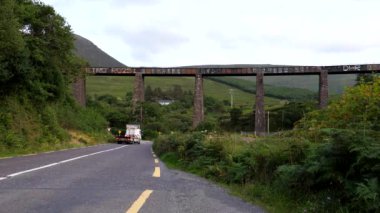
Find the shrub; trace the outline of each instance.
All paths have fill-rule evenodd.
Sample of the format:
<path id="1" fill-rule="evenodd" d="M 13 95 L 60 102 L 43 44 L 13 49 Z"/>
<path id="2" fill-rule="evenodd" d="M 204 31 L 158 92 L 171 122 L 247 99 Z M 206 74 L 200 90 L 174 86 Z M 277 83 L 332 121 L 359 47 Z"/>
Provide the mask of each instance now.
<path id="1" fill-rule="evenodd" d="M 344 205 L 348 206 L 352 209 L 365 209 L 370 210 L 377 206 L 376 202 L 380 193 L 377 183 L 377 179 L 380 175 L 380 148 L 378 140 L 367 136 L 362 135 L 360 131 L 335 129 L 329 129 L 320 134 L 325 136 L 327 142 L 315 144 L 311 147 L 305 161 L 300 164 L 294 165 L 284 165 L 278 168 L 277 172 L 278 176 L 277 182 L 291 189 L 295 194 L 302 193 L 317 193 L 330 192 L 341 199 Z"/>

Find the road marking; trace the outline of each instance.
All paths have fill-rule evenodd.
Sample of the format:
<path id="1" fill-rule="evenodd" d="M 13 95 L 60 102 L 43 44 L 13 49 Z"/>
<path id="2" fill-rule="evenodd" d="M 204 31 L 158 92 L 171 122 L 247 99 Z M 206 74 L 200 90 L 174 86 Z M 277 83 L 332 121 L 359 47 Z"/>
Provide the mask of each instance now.
<path id="1" fill-rule="evenodd" d="M 58 163 L 54 163 L 50 164 L 39 167 L 27 170 L 15 173 L 8 175 L 6 176 L 8 177 L 12 177 L 27 173 L 34 171 L 39 170 L 50 167 L 60 164 Z"/>
<path id="2" fill-rule="evenodd" d="M 22 155 L 26 157 L 27 156 L 33 156 L 37 155 L 37 153 L 34 153 L 30 154 Z"/>
<path id="3" fill-rule="evenodd" d="M 155 169 L 152 176 L 154 177 L 158 177 L 156 178 L 160 177 L 160 167 L 155 167 Z"/>
<path id="4" fill-rule="evenodd" d="M 17 176 L 23 174 L 39 170 L 47 168 L 61 164 L 76 160 L 94 155 L 112 151 L 119 149 L 124 148 L 129 145 L 125 145 L 123 146 L 111 149 L 101 151 L 85 155 L 69 159 L 50 164 L 35 168 L 18 172 L 10 174 L 5 177 L 0 177 L 0 181 L 5 179 Z"/>
<path id="5" fill-rule="evenodd" d="M 155 163 L 158 164 L 159 162 L 159 160 L 158 159 L 154 159 Z"/>
<path id="6" fill-rule="evenodd" d="M 152 194 L 153 190 L 145 190 L 139 197 L 126 212 L 127 213 L 138 213 L 139 211 L 146 201 L 150 196 Z"/>
<path id="7" fill-rule="evenodd" d="M 7 159 L 22 157 L 26 157 L 31 156 L 42 154 L 47 154 L 57 152 L 72 150 L 78 149 L 91 148 L 89 147 L 101 146 L 108 145 L 106 144 L 98 144 L 96 145 L 80 147 L 77 147 L 65 149 L 49 151 L 46 152 L 34 153 L 22 155 L 11 156 L 7 157 L 1 157 L 0 160 Z"/>

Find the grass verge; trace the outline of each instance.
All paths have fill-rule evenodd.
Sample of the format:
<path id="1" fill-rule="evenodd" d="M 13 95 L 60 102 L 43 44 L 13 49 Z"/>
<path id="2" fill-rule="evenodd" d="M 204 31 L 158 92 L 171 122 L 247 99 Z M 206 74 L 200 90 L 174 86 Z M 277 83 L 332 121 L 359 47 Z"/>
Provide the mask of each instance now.
<path id="1" fill-rule="evenodd" d="M 295 209 L 300 209 L 300 207 L 295 204 L 289 197 L 278 191 L 272 186 L 263 184 L 246 184 L 242 185 L 238 184 L 227 184 L 218 182 L 212 179 L 207 179 L 214 183 L 226 189 L 230 194 L 238 197 L 249 203 L 260 206 L 267 211 L 270 212 L 280 213 L 284 212 L 295 212 Z M 173 152 L 163 154 L 160 158 L 165 164 L 168 168 L 173 169 L 179 170 L 203 177 L 202 172 L 198 170 L 193 167 L 189 168 L 183 163 L 182 163 L 177 154 Z"/>
<path id="2" fill-rule="evenodd" d="M 70 139 L 66 142 L 47 144 L 46 143 L 34 146 L 28 146 L 24 148 L 20 149 L 4 149 L 0 150 L 0 159 L 21 156 L 41 153 L 53 151 L 57 151 L 66 149 L 81 148 L 86 147 L 103 144 L 107 143 L 110 139 L 110 135 L 95 133 L 91 135 L 83 132 L 72 130 L 68 130 L 68 134 L 70 135 Z"/>

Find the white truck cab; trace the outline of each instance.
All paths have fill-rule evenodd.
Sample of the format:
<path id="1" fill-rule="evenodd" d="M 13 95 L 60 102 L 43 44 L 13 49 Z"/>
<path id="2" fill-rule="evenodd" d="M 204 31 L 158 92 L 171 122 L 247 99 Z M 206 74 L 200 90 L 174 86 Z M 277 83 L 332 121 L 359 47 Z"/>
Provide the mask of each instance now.
<path id="1" fill-rule="evenodd" d="M 126 138 L 128 142 L 135 143 L 141 144 L 140 143 L 142 137 L 141 132 L 140 125 L 134 124 L 127 124 L 126 127 L 125 138 Z"/>

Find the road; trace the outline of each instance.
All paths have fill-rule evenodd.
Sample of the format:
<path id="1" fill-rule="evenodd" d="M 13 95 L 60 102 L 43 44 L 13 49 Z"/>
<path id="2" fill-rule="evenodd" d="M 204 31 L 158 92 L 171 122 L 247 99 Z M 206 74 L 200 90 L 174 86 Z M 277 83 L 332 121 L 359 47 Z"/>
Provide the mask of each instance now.
<path id="1" fill-rule="evenodd" d="M 164 164 L 156 159 L 151 147 L 151 142 L 143 142 L 139 145 L 125 145 L 109 144 L 77 149 L 54 152 L 28 156 L 4 159 L 0 159 L 0 212 L 52 212 L 56 213 L 63 212 L 102 212 L 106 213 L 115 212 L 142 212 L 151 213 L 162 212 L 166 213 L 177 212 L 234 212 L 264 212 L 260 208 L 244 202 L 238 198 L 231 196 L 223 189 L 199 177 L 179 171 L 166 168 Z"/>

